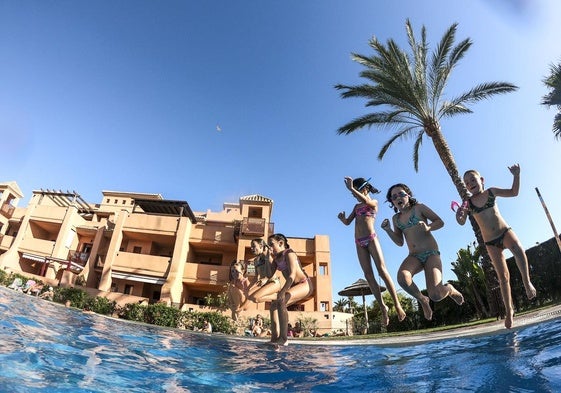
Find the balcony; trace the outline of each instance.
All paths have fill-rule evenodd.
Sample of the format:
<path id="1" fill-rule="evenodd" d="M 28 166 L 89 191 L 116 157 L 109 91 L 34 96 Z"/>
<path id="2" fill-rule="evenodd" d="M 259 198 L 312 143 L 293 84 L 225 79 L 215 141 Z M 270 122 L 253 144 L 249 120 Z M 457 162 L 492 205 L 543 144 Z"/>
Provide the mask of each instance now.
<path id="1" fill-rule="evenodd" d="M 15 207 L 6 202 L 4 203 L 3 203 L 0 209 L 0 213 L 5 217 L 9 219 L 11 218 L 15 210 Z"/>
<path id="2" fill-rule="evenodd" d="M 186 263 L 183 274 L 183 282 L 218 285 L 221 286 L 227 284 L 229 280 L 229 273 L 230 267 L 221 265 L 213 265 L 194 263 Z"/>
<path id="3" fill-rule="evenodd" d="M 167 273 L 171 260 L 169 257 L 165 257 L 143 254 L 120 252 L 115 257 L 112 266 L 113 270 L 143 275 L 156 276 L 164 277 Z"/>
<path id="4" fill-rule="evenodd" d="M 245 217 L 240 221 L 236 223 L 235 233 L 234 235 L 236 239 L 240 236 L 244 236 L 263 237 L 266 233 L 266 229 L 268 229 L 267 233 L 270 234 L 274 233 L 274 223 L 267 223 L 266 219 L 262 218 L 253 218 Z"/>
<path id="5" fill-rule="evenodd" d="M 20 251 L 33 253 L 43 255 L 52 255 L 53 250 L 55 245 L 54 241 L 40 239 L 29 237 L 24 239 L 23 239 L 19 247 Z"/>
<path id="6" fill-rule="evenodd" d="M 70 260 L 73 266 L 74 265 L 78 265 L 82 267 L 83 268 L 86 264 L 88 260 L 90 255 L 89 253 L 85 253 L 79 252 L 75 250 L 70 250 L 68 254 L 68 260 Z"/>

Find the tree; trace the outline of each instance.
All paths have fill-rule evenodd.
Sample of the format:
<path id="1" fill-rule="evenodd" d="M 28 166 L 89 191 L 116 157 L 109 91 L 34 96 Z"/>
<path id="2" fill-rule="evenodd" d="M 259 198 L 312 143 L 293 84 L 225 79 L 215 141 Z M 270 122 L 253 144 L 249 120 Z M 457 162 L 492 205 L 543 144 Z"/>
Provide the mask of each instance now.
<path id="1" fill-rule="evenodd" d="M 550 92 L 542 98 L 542 105 L 551 106 L 556 106 L 558 111 L 554 118 L 553 127 L 553 131 L 556 139 L 561 138 L 561 63 L 557 64 L 558 65 L 552 64 L 550 67 L 550 75 L 543 80 L 544 84 L 550 89 Z"/>
<path id="2" fill-rule="evenodd" d="M 337 129 L 339 134 L 349 134 L 366 127 L 392 127 L 397 131 L 383 146 L 378 155 L 380 161 L 394 142 L 412 137 L 414 141 L 413 150 L 413 162 L 415 170 L 418 171 L 419 149 L 425 136 L 431 141 L 460 196 L 464 200 L 468 198 L 468 192 L 459 173 L 453 156 L 441 130 L 441 119 L 472 112 L 467 105 L 498 95 L 517 90 L 515 85 L 504 82 L 489 82 L 480 84 L 448 101 L 444 99 L 444 92 L 452 72 L 472 44 L 471 39 L 465 39 L 454 46 L 457 24 L 453 24 L 446 32 L 429 59 L 425 26 L 421 31 L 421 41 L 417 42 L 409 20 L 406 20 L 406 29 L 411 55 L 407 54 L 391 38 L 385 45 L 374 37 L 368 42 L 375 55 L 369 56 L 353 53 L 353 60 L 366 68 L 359 74 L 369 82 L 354 86 L 338 84 L 335 88 L 342 91 L 342 98 L 363 98 L 367 100 L 366 107 L 379 109 L 357 118 Z M 486 250 L 482 247 L 483 263 L 489 290 L 498 290 L 498 282 Z M 470 221 L 479 245 L 484 245 L 478 225 L 470 215 Z M 491 312 L 498 316 L 501 305 L 500 301 L 494 300 L 491 304 Z M 496 299 L 495 295 L 487 299 Z"/>
<path id="3" fill-rule="evenodd" d="M 457 254 L 457 260 L 452 263 L 452 270 L 456 275 L 460 284 L 461 290 L 467 302 L 472 304 L 477 312 L 479 318 L 484 317 L 489 317 L 489 312 L 484 300 L 485 286 L 485 277 L 482 269 L 479 265 L 480 257 L 477 247 L 473 253 L 469 244 L 466 249 L 460 249 Z"/>
<path id="4" fill-rule="evenodd" d="M 333 303 L 335 304 L 333 306 L 333 311 L 341 312 L 345 312 L 345 309 L 349 303 L 348 299 L 342 298 Z"/>

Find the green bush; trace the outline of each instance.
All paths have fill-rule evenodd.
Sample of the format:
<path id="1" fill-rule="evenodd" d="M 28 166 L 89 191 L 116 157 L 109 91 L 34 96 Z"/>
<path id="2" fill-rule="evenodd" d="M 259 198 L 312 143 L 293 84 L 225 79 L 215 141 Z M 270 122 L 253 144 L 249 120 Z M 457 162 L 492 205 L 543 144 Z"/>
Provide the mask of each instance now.
<path id="1" fill-rule="evenodd" d="M 234 334 L 237 330 L 234 321 L 218 312 L 204 312 L 202 313 L 196 313 L 196 320 L 193 327 L 194 328 L 202 329 L 204 325 L 204 321 L 207 320 L 211 323 L 213 332 L 219 332 L 227 334 Z"/>
<path id="2" fill-rule="evenodd" d="M 98 297 L 88 297 L 85 303 L 84 309 L 93 311 L 93 312 L 106 315 L 111 315 L 115 311 L 116 305 L 116 301 L 111 301 L 104 297 L 96 296 Z"/>
<path id="3" fill-rule="evenodd" d="M 124 306 L 119 308 L 117 311 L 119 317 L 128 320 L 139 322 L 145 322 L 144 316 L 147 306 L 142 305 L 137 303 L 129 303 Z"/>
<path id="4" fill-rule="evenodd" d="M 7 281 L 9 281 L 9 279 L 10 275 L 4 270 L 0 270 L 0 284 L 4 286 L 8 286 L 12 283 Z"/>
<path id="5" fill-rule="evenodd" d="M 76 288 L 64 287 L 58 287 L 54 292 L 53 301 L 63 304 L 70 300 L 70 306 L 82 309 L 84 309 L 87 304 L 88 299 L 89 295 L 84 291 L 80 289 Z"/>
<path id="6" fill-rule="evenodd" d="M 176 308 L 168 306 L 162 303 L 158 303 L 147 306 L 144 315 L 145 322 L 151 324 L 168 327 L 177 327 L 179 318 L 180 311 Z"/>

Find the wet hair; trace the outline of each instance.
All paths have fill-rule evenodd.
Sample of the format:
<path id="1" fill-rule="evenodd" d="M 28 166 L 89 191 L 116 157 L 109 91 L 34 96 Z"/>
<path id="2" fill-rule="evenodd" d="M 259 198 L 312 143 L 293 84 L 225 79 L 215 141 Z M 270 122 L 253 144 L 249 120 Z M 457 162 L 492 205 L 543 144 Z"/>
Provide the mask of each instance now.
<path id="1" fill-rule="evenodd" d="M 286 250 L 290 248 L 287 238 L 282 234 L 278 233 L 271 235 L 267 238 L 270 239 L 272 238 L 278 242 L 283 242 L 285 246 Z"/>
<path id="2" fill-rule="evenodd" d="M 380 192 L 380 191 L 371 185 L 368 181 L 369 179 L 368 180 L 361 177 L 357 178 L 355 178 L 352 183 L 354 188 L 358 191 L 360 191 L 365 188 L 371 193 L 375 194 Z"/>
<path id="3" fill-rule="evenodd" d="M 252 239 L 250 243 L 256 243 L 260 245 L 263 250 L 265 250 L 269 248 L 268 244 L 261 238 L 254 238 L 256 239 Z"/>
<path id="4" fill-rule="evenodd" d="M 415 206 L 418 202 L 413 196 L 412 192 L 408 186 L 402 183 L 398 183 L 389 187 L 389 188 L 386 195 L 386 201 L 390 204 L 390 208 L 393 208 L 394 212 L 398 213 L 398 211 L 397 207 L 393 204 L 393 202 L 391 198 L 391 193 L 392 189 L 398 187 L 403 188 L 403 189 L 409 196 L 409 202 L 411 206 Z"/>

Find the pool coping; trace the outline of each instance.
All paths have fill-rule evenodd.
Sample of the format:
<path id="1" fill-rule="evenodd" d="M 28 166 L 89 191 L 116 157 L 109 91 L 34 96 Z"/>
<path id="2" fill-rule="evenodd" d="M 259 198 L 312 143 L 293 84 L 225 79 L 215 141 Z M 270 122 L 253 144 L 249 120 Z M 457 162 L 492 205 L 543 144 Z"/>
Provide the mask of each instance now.
<path id="1" fill-rule="evenodd" d="M 354 339 L 349 337 L 340 340 L 331 338 L 327 339 L 318 338 L 316 339 L 307 339 L 289 338 L 289 345 L 301 345 L 306 346 L 310 345 L 331 346 L 357 346 L 368 345 L 391 346 L 408 346 L 421 344 L 438 341 L 499 334 L 508 334 L 539 323 L 556 319 L 561 317 L 561 305 L 558 305 L 531 312 L 514 318 L 514 326 L 510 329 L 505 328 L 503 320 L 472 326 L 461 327 L 435 332 L 428 332 L 398 335 L 388 337 L 358 338 Z M 230 336 L 225 336 L 232 339 L 263 344 L 268 342 L 266 338 L 261 338 Z"/>

